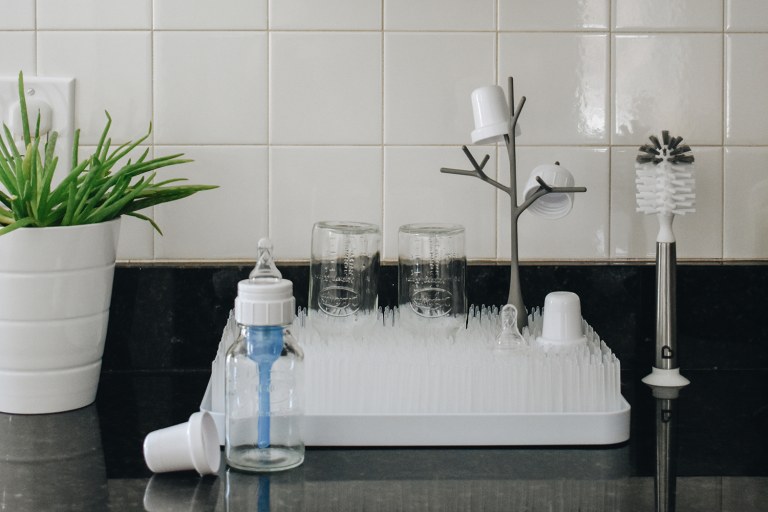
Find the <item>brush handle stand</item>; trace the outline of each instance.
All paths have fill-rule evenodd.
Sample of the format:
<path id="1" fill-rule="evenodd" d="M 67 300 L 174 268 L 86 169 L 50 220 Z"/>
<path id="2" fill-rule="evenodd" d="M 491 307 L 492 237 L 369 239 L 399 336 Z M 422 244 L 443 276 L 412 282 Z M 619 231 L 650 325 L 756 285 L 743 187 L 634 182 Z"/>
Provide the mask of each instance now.
<path id="1" fill-rule="evenodd" d="M 657 242 L 656 267 L 656 288 L 657 292 L 656 315 L 656 347 L 655 368 L 665 370 L 677 369 L 676 343 L 676 242 Z"/>
<path id="2" fill-rule="evenodd" d="M 681 375 L 677 364 L 676 315 L 676 243 L 659 241 L 657 245 L 656 264 L 656 289 L 657 293 L 656 312 L 656 328 L 655 361 L 651 374 L 643 378 L 643 382 L 651 386 L 670 387 L 684 387 L 691 382 Z"/>

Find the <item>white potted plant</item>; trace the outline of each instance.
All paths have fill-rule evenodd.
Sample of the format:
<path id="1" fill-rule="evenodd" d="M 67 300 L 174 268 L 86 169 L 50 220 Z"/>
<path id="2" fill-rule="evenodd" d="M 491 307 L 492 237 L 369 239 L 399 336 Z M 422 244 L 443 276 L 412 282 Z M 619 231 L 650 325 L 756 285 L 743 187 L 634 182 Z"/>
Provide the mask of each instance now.
<path id="1" fill-rule="evenodd" d="M 178 154 L 148 159 L 148 149 L 132 162 L 127 156 L 148 138 L 149 132 L 140 139 L 113 148 L 108 136 L 112 118 L 107 114 L 107 122 L 95 151 L 85 159 L 79 156 L 79 131 L 75 131 L 72 152 L 72 167 L 54 179 L 58 160 L 54 155 L 57 133 L 51 132 L 44 141 L 39 132 L 39 121 L 34 131 L 30 129 L 22 77 L 19 73 L 19 87 L 24 151 L 19 151 L 7 126 L 0 135 L 0 412 L 27 414 L 48 413 L 76 409 L 92 403 L 96 394 L 106 333 L 121 215 L 128 215 L 148 221 L 159 232 L 159 228 L 152 219 L 138 212 L 151 206 L 183 198 L 213 186 L 179 184 L 179 178 L 155 182 L 155 170 L 188 162 Z"/>

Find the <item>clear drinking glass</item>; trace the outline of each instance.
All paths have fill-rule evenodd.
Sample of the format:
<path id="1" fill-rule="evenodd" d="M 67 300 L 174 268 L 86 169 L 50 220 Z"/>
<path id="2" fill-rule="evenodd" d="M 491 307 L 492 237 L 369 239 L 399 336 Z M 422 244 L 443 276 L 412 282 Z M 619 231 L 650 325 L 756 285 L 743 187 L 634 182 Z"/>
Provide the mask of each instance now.
<path id="1" fill-rule="evenodd" d="M 381 234 L 378 226 L 369 223 L 338 221 L 322 221 L 313 226 L 310 272 L 309 303 L 309 317 L 315 326 L 339 326 L 367 320 L 375 321 L 378 313 L 378 279 L 380 259 Z"/>
<path id="2" fill-rule="evenodd" d="M 400 313 L 400 322 L 408 327 L 427 330 L 442 329 L 448 334 L 464 324 L 467 311 L 465 288 L 465 279 L 466 267 L 464 226 L 456 224 L 410 224 L 399 227 L 399 238 L 398 305 Z"/>

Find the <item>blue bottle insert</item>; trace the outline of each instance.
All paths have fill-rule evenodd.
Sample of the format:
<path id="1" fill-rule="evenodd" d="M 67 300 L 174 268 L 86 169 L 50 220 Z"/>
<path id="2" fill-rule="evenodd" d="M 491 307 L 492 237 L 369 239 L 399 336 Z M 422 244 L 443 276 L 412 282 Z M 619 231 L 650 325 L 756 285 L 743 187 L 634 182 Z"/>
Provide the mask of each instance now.
<path id="1" fill-rule="evenodd" d="M 283 328 L 279 326 L 252 326 L 247 328 L 247 356 L 258 365 L 259 378 L 258 397 L 259 403 L 257 444 L 259 448 L 267 448 L 270 444 L 270 431 L 271 383 L 272 366 L 278 360 L 283 349 Z"/>

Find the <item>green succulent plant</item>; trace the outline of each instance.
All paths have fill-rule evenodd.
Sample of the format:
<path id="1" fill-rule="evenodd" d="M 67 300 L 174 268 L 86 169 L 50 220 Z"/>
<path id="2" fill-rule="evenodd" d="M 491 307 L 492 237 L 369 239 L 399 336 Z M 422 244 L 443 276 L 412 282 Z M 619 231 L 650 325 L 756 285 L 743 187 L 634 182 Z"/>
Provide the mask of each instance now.
<path id="1" fill-rule="evenodd" d="M 70 226 L 103 222 L 127 215 L 147 221 L 162 234 L 154 220 L 138 212 L 151 206 L 181 199 L 201 191 L 217 187 L 209 185 L 179 185 L 184 179 L 178 178 L 155 182 L 156 170 L 164 167 L 186 163 L 192 160 L 182 159 L 183 153 L 148 159 L 149 149 L 145 150 L 135 161 L 125 160 L 128 154 L 148 138 L 152 128 L 141 138 L 114 148 L 108 135 L 112 122 L 110 115 L 106 112 L 107 121 L 95 151 L 85 159 L 79 160 L 79 130 L 75 130 L 72 147 L 72 167 L 56 186 L 51 186 L 59 159 L 54 155 L 58 134 L 52 131 L 43 142 L 39 133 L 40 119 L 38 114 L 34 135 L 30 131 L 24 89 L 23 74 L 19 72 L 18 85 L 25 153 L 21 155 L 8 127 L 4 123 L 0 141 L 0 236 L 22 227 Z"/>

